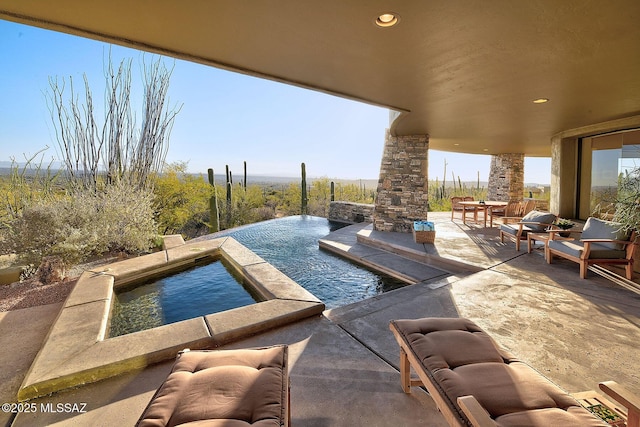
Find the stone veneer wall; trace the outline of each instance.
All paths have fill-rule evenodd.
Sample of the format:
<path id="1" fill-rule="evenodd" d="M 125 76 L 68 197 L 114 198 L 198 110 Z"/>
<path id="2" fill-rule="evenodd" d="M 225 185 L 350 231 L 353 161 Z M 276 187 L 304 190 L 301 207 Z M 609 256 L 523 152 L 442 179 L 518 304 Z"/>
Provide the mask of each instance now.
<path id="1" fill-rule="evenodd" d="M 369 223 L 373 222 L 373 214 L 375 205 L 342 201 L 334 201 L 330 203 L 329 212 L 329 220 L 339 222 L 352 224 L 365 222 Z"/>
<path id="2" fill-rule="evenodd" d="M 387 129 L 379 177 L 373 222 L 375 231 L 412 232 L 413 221 L 427 219 L 428 205 L 428 183 L 427 176 L 429 139 L 428 135 L 391 136 Z"/>
<path id="3" fill-rule="evenodd" d="M 509 154 L 492 155 L 488 184 L 488 189 L 487 200 L 510 201 L 518 201 L 523 199 L 524 185 L 524 154 L 520 153 L 513 153 Z"/>

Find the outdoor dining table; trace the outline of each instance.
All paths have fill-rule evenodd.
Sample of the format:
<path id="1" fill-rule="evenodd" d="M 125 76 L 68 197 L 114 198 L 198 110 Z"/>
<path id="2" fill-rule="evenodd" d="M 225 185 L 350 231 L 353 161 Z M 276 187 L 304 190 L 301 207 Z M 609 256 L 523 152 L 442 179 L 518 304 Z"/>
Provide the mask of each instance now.
<path id="1" fill-rule="evenodd" d="M 474 212 L 474 222 L 478 223 L 478 211 L 483 211 L 483 227 L 486 228 L 487 218 L 487 213 L 491 211 L 492 208 L 501 207 L 505 207 L 508 203 L 504 201 L 464 201 L 459 203 L 463 208 L 463 223 L 466 224 L 466 213 L 467 209 Z"/>

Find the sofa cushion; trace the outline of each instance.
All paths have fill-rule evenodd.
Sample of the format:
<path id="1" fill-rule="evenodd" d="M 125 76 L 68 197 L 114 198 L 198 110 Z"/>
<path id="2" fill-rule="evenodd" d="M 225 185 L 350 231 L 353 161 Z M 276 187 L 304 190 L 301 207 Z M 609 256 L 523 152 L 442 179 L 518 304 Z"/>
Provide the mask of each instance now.
<path id="1" fill-rule="evenodd" d="M 500 230 L 506 233 L 511 235 L 516 236 L 520 230 L 520 224 L 500 224 Z M 522 225 L 522 231 L 521 236 L 526 237 L 527 233 L 539 231 L 537 228 L 533 228 L 529 225 Z"/>
<path id="2" fill-rule="evenodd" d="M 621 224 L 592 217 L 589 217 L 585 223 L 581 237 L 583 239 L 601 239 L 624 240 L 628 240 L 630 235 L 621 228 Z M 610 249 L 616 249 L 623 250 L 624 245 L 613 243 L 600 243 Z"/>
<path id="3" fill-rule="evenodd" d="M 158 390 L 145 410 L 137 425 L 142 427 L 198 425 L 251 426 L 277 426 L 286 425 L 288 399 L 287 346 L 275 346 L 266 348 L 252 349 L 208 351 L 189 351 L 180 354 L 167 378 Z"/>
<path id="4" fill-rule="evenodd" d="M 533 210 L 525 215 L 522 219 L 521 222 L 539 223 L 537 224 L 526 224 L 530 229 L 536 231 L 544 231 L 551 224 L 557 220 L 557 216 L 553 214 L 548 212 L 544 212 Z"/>
<path id="5" fill-rule="evenodd" d="M 549 240 L 548 243 L 550 249 L 558 251 L 577 258 L 580 258 L 584 250 L 584 243 L 579 240 Z M 613 249 L 607 243 L 607 245 L 599 243 L 592 243 L 589 255 L 589 259 L 622 259 L 626 257 L 626 253 L 625 250 Z"/>

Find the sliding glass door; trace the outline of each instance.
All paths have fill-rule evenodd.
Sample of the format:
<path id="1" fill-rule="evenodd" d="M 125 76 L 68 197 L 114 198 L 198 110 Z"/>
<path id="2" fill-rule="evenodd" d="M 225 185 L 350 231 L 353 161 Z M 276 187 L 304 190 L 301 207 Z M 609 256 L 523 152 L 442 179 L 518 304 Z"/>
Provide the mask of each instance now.
<path id="1" fill-rule="evenodd" d="M 615 203 L 624 180 L 632 176 L 637 176 L 640 169 L 640 130 L 633 130 L 594 137 L 590 138 L 591 154 L 591 174 L 590 211 L 592 216 L 596 216 L 610 220 L 615 212 Z"/>

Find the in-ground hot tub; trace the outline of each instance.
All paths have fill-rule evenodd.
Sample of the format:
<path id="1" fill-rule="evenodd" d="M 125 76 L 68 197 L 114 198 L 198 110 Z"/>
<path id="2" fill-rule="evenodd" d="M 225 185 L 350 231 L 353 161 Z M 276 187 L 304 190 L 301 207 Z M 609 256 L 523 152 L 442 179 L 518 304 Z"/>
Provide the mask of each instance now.
<path id="1" fill-rule="evenodd" d="M 173 323 L 213 313 L 217 313 L 253 304 L 262 301 L 249 285 L 245 285 L 242 277 L 234 273 L 233 269 L 224 258 L 212 255 L 195 260 L 193 265 L 172 274 L 146 280 L 141 283 L 115 289 L 112 309 L 109 336 L 114 337 Z"/>

